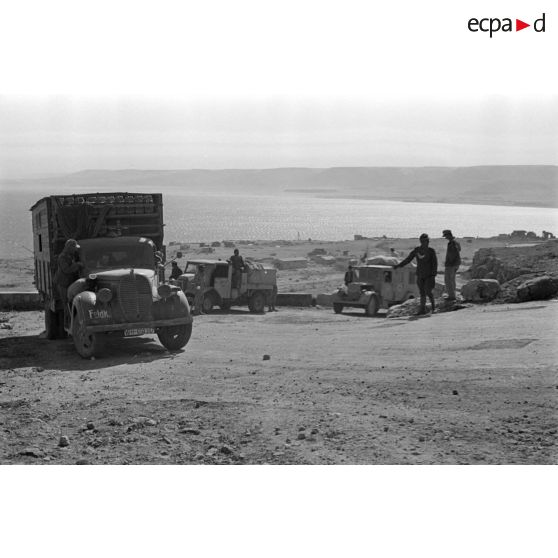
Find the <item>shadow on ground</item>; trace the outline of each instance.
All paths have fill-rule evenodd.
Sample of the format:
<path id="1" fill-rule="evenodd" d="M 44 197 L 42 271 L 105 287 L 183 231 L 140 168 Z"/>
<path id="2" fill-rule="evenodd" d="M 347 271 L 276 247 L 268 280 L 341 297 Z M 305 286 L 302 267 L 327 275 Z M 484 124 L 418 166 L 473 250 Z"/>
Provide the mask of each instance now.
<path id="1" fill-rule="evenodd" d="M 62 370 L 86 370 L 103 368 L 133 362 L 149 362 L 172 357 L 175 353 L 171 353 L 161 346 L 156 338 L 151 336 L 137 337 L 125 339 L 107 336 L 100 354 L 94 360 L 82 358 L 78 355 L 70 338 L 59 340 L 48 340 L 35 335 L 25 335 L 0 339 L 0 370 L 29 367 L 35 367 L 50 368 Z"/>

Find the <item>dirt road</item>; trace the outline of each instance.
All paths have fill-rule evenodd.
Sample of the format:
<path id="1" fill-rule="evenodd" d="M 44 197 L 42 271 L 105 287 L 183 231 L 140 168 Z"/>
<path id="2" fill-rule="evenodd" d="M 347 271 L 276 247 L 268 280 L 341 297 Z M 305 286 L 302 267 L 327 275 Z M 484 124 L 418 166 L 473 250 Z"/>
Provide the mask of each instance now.
<path id="1" fill-rule="evenodd" d="M 329 309 L 282 309 L 277 313 L 255 315 L 242 311 L 197 317 L 192 338 L 184 352 L 168 353 L 153 336 L 109 341 L 104 357 L 86 362 L 75 353 L 71 340 L 51 341 L 41 338 L 42 318 L 40 311 L 3 315 L 12 329 L 0 329 L 0 458 L 2 463 L 126 464 L 170 463 L 381 464 L 452 464 L 557 463 L 558 395 L 557 362 L 558 300 L 516 305 L 481 306 L 420 318 L 365 318 L 359 313 L 336 315 Z"/>

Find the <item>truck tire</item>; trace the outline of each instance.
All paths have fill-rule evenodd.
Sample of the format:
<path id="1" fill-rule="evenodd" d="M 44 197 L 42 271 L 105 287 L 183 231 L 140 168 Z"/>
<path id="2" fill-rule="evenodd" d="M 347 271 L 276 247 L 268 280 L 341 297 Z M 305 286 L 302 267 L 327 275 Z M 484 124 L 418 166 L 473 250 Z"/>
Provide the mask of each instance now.
<path id="1" fill-rule="evenodd" d="M 175 351 L 184 347 L 188 342 L 191 336 L 192 330 L 192 323 L 188 324 L 163 327 L 158 330 L 157 335 L 162 345 L 170 351 Z"/>
<path id="2" fill-rule="evenodd" d="M 255 313 L 263 313 L 265 309 L 265 296 L 261 291 L 257 291 L 251 295 L 249 300 L 248 305 L 250 312 Z"/>
<path id="3" fill-rule="evenodd" d="M 365 309 L 365 315 L 368 316 L 374 316 L 378 313 L 379 307 L 379 301 L 376 295 L 372 295 L 366 308 Z"/>
<path id="4" fill-rule="evenodd" d="M 334 303 L 333 305 L 333 309 L 336 314 L 338 314 L 342 312 L 343 310 L 343 305 L 338 303 Z"/>
<path id="5" fill-rule="evenodd" d="M 214 304 L 214 298 L 211 292 L 209 292 L 204 295 L 202 303 L 202 310 L 204 314 L 208 314 L 212 312 Z"/>
<path id="6" fill-rule="evenodd" d="M 60 332 L 59 313 L 51 311 L 48 302 L 45 306 L 45 326 L 46 338 L 50 340 L 58 339 Z"/>
<path id="7" fill-rule="evenodd" d="M 85 329 L 85 325 L 78 312 L 74 319 L 73 318 L 71 329 L 74 345 L 78 354 L 84 358 L 90 358 L 98 355 L 101 349 L 102 341 L 101 334 L 95 333 L 86 333 Z"/>

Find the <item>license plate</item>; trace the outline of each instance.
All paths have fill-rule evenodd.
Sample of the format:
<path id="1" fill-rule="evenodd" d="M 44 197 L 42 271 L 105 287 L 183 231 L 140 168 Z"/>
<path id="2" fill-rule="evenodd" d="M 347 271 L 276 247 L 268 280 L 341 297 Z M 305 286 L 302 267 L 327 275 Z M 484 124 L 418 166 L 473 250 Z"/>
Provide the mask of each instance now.
<path id="1" fill-rule="evenodd" d="M 131 336 L 137 336 L 147 334 L 153 334 L 155 329 L 151 328 L 137 328 L 135 329 L 130 329 L 124 330 L 124 336 L 128 337 Z"/>

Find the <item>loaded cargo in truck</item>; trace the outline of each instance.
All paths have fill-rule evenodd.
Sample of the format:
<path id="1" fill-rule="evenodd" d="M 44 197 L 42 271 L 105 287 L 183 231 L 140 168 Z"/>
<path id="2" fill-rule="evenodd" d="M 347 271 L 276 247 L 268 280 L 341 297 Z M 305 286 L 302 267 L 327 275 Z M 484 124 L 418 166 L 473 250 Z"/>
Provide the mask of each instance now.
<path id="1" fill-rule="evenodd" d="M 168 350 L 178 350 L 188 343 L 192 329 L 192 318 L 186 297 L 180 289 L 165 282 L 162 262 L 165 249 L 163 243 L 164 230 L 162 194 L 117 193 L 106 194 L 54 195 L 40 199 L 32 207 L 35 277 L 35 284 L 44 301 L 46 335 L 50 340 L 71 335 L 77 352 L 84 358 L 95 356 L 100 350 L 107 335 L 124 337 L 155 333 Z M 71 257 L 80 262 L 67 288 L 60 286 L 55 279 L 59 257 L 69 239 L 76 239 L 78 248 Z"/>

